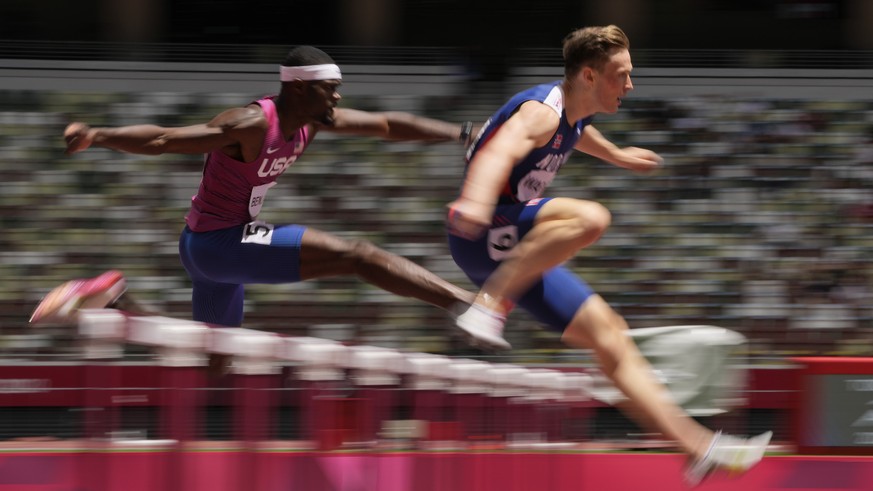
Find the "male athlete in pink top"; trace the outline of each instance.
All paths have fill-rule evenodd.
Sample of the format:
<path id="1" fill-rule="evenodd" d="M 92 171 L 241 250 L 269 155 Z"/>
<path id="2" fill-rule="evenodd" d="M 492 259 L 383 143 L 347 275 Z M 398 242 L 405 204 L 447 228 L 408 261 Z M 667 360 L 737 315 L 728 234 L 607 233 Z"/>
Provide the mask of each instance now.
<path id="1" fill-rule="evenodd" d="M 192 200 L 192 206 L 186 217 L 186 223 L 193 232 L 205 232 L 247 223 L 256 218 L 262 206 L 268 189 L 274 185 L 281 174 L 299 158 L 310 142 L 313 133 L 308 125 L 304 125 L 286 139 L 281 130 L 274 97 L 267 97 L 252 103 L 260 106 L 268 125 L 261 151 L 254 162 L 243 162 L 221 151 L 213 151 L 208 154 L 198 192 Z"/>
<path id="2" fill-rule="evenodd" d="M 69 155 L 96 146 L 124 152 L 153 155 L 166 153 L 207 154 L 198 194 L 193 199 L 180 240 L 180 257 L 192 283 L 193 320 L 234 327 L 242 324 L 244 285 L 250 283 L 284 283 L 341 275 L 355 275 L 369 283 L 399 295 L 414 297 L 449 311 L 471 303 L 475 295 L 445 281 L 408 260 L 385 251 L 368 242 L 343 239 L 325 232 L 296 224 L 276 225 L 256 220 L 272 184 L 296 161 L 319 131 L 379 137 L 391 140 L 468 143 L 472 125 L 459 125 L 399 112 L 373 113 L 336 107 L 340 99 L 341 72 L 330 56 L 315 47 L 303 46 L 291 50 L 280 68 L 281 88 L 279 94 L 222 112 L 207 123 L 177 128 L 141 125 L 112 128 L 93 128 L 82 122 L 71 123 L 64 132 Z M 36 308 L 31 323 L 64 320 L 77 309 L 114 303 L 121 309 L 143 312 L 124 293 L 124 278 L 118 271 L 110 271 L 88 280 L 72 280 L 51 291 Z"/>

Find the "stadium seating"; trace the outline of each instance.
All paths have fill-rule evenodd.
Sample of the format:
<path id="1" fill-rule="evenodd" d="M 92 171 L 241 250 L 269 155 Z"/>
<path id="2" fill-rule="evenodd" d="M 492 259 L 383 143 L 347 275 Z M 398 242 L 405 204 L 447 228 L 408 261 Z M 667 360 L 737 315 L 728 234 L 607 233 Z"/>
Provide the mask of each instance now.
<path id="1" fill-rule="evenodd" d="M 715 97 L 653 100 L 629 97 L 618 114 L 596 119 L 596 126 L 619 145 L 649 146 L 665 155 L 666 168 L 652 177 L 635 175 L 579 154 L 566 164 L 547 194 L 599 200 L 613 211 L 613 225 L 602 240 L 568 263 L 637 328 L 679 324 L 716 324 L 748 335 L 753 355 L 873 353 L 867 338 L 872 317 L 868 259 L 873 245 L 869 161 L 873 104 L 865 102 L 754 100 Z M 0 355 L 16 355 L 21 347 L 63 355 L 71 342 L 70 326 L 54 326 L 35 333 L 25 323 L 37 300 L 56 284 L 72 277 L 90 276 L 110 267 L 125 271 L 132 292 L 149 306 L 187 319 L 189 284 L 177 256 L 176 241 L 189 200 L 196 189 L 202 159 L 198 156 L 133 156 L 97 149 L 71 157 L 63 157 L 62 127 L 72 117 L 110 126 L 134 123 L 183 124 L 202 121 L 220 109 L 256 98 L 257 94 L 202 94 L 158 93 L 120 94 L 0 91 L 0 245 Z M 443 209 L 456 193 L 463 167 L 462 149 L 455 145 L 397 144 L 322 135 L 271 192 L 261 218 L 273 222 L 297 222 L 352 238 L 365 238 L 419 263 L 456 284 L 473 288 L 449 257 L 444 236 Z M 463 355 L 463 346 L 449 337 L 449 317 L 432 306 L 386 294 L 353 278 L 337 278 L 292 285 L 252 285 L 247 289 L 246 326 L 294 335 L 318 335 L 346 342 Z M 346 97 L 344 106 L 377 109 L 408 107 L 450 120 L 484 120 L 504 94 L 464 99 L 430 96 L 411 101 L 385 96 Z M 507 334 L 518 359 L 560 357 L 563 351 L 555 335 L 544 331 L 521 312 L 511 316 Z"/>

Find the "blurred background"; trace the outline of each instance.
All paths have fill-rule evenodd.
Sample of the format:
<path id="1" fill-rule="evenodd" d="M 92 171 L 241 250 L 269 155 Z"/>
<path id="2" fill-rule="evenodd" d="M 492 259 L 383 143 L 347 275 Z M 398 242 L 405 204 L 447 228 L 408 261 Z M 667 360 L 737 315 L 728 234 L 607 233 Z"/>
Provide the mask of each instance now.
<path id="1" fill-rule="evenodd" d="M 331 54 L 344 69 L 343 106 L 372 110 L 403 110 L 451 121 L 484 121 L 508 96 L 529 85 L 561 77 L 560 40 L 576 26 L 615 23 L 630 36 L 635 88 L 616 115 L 598 116 L 594 124 L 616 144 L 649 147 L 666 157 L 662 172 L 640 177 L 578 153 L 568 161 L 546 195 L 599 200 L 613 212 L 613 225 L 600 242 L 580 253 L 569 265 L 637 328 L 677 325 L 716 325 L 742 334 L 747 340 L 734 354 L 755 365 L 782 366 L 796 355 L 873 355 L 870 259 L 873 248 L 873 95 L 873 3 L 863 0 L 617 0 L 611 2 L 442 0 L 304 0 L 248 1 L 214 0 L 44 1 L 5 0 L 0 7 L 0 356 L 5 362 L 75 360 L 80 356 L 74 326 L 29 327 L 26 320 L 41 297 L 60 282 L 114 268 L 125 272 L 131 293 L 150 307 L 183 319 L 190 318 L 190 286 L 177 254 L 177 240 L 191 196 L 196 192 L 202 164 L 201 156 L 134 156 L 96 149 L 71 157 L 63 156 L 62 130 L 72 120 L 111 126 L 141 123 L 180 125 L 204 122 L 217 113 L 279 89 L 275 68 L 293 44 L 314 44 Z M 466 288 L 473 288 L 449 257 L 444 235 L 443 208 L 456 194 L 463 167 L 461 146 L 402 144 L 321 135 L 270 192 L 261 218 L 274 223 L 297 222 L 351 238 L 366 238 Z M 288 285 L 251 285 L 247 290 L 245 327 L 286 334 L 454 356 L 483 356 L 450 336 L 446 314 L 421 302 L 395 297 L 348 277 Z M 564 349 L 557 338 L 519 311 L 511 315 L 506 334 L 515 349 L 500 361 L 555 366 L 590 362 L 585 354 Z M 779 418 L 771 413 L 754 424 L 766 426 Z"/>
<path id="2" fill-rule="evenodd" d="M 96 125 L 147 123 L 182 125 L 205 121 L 220 111 L 276 90 L 275 66 L 293 44 L 316 44 L 332 54 L 345 70 L 344 106 L 375 110 L 400 109 L 454 121 L 484 121 L 509 95 L 528 85 L 561 77 L 560 41 L 573 27 L 601 23 L 621 24 L 632 40 L 636 88 L 617 115 L 598 117 L 596 125 L 618 144 L 650 147 L 667 157 L 664 170 L 653 176 L 636 176 L 582 155 L 572 157 L 548 194 L 600 200 L 615 213 L 614 226 L 598 244 L 582 252 L 571 265 L 636 327 L 713 323 L 748 335 L 754 355 L 871 353 L 869 264 L 873 210 L 869 192 L 873 115 L 869 91 L 872 6 L 868 2 L 847 0 L 693 1 L 538 2 L 432 1 L 234 1 L 29 2 L 10 0 L 1 5 L 0 154 L 2 225 L 0 350 L 63 353 L 69 346 L 69 327 L 30 330 L 25 322 L 40 297 L 59 282 L 117 267 L 126 273 L 133 293 L 152 307 L 186 319 L 189 314 L 189 284 L 177 257 L 176 238 L 201 168 L 201 156 L 137 157 L 98 149 L 65 158 L 61 136 L 64 125 L 75 118 Z M 443 230 L 443 210 L 460 183 L 462 149 L 452 145 L 395 144 L 325 136 L 278 182 L 261 217 L 274 223 L 297 222 L 347 236 L 367 238 L 463 286 L 472 288 L 448 256 Z M 385 294 L 350 277 L 282 286 L 250 286 L 245 326 L 435 352 L 465 350 L 447 335 L 445 315 L 430 306 Z M 564 353 L 556 338 L 517 312 L 507 332 L 518 356 L 548 357 Z"/>

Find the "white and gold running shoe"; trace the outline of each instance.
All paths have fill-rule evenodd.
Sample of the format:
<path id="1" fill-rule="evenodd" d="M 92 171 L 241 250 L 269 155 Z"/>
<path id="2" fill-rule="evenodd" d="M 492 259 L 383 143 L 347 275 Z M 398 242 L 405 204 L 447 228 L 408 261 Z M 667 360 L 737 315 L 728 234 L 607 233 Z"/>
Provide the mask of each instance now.
<path id="1" fill-rule="evenodd" d="M 711 474 L 719 469 L 734 474 L 744 473 L 762 460 L 772 437 L 772 432 L 768 431 L 752 438 L 744 438 L 723 434 L 719 431 L 715 433 L 712 441 L 707 451 L 702 458 L 690 461 L 686 467 L 684 473 L 685 480 L 688 485 L 693 487 L 699 484 Z"/>

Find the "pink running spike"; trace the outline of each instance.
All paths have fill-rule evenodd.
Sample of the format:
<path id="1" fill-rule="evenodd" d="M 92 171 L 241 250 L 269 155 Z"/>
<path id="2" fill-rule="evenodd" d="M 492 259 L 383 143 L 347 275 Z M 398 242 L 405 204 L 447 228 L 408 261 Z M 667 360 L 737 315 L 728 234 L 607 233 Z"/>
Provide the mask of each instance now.
<path id="1" fill-rule="evenodd" d="M 121 272 L 116 270 L 109 270 L 95 277 L 88 279 L 76 279 L 68 281 L 60 285 L 47 294 L 40 302 L 34 311 L 30 319 L 31 324 L 54 322 L 61 323 L 71 321 L 78 310 L 84 308 L 101 308 L 110 304 L 120 297 L 126 289 L 126 282 Z"/>

